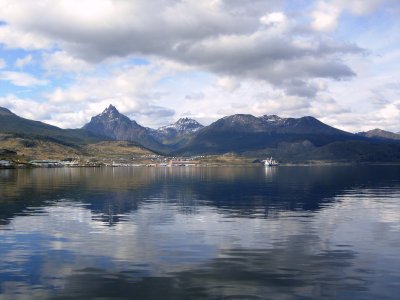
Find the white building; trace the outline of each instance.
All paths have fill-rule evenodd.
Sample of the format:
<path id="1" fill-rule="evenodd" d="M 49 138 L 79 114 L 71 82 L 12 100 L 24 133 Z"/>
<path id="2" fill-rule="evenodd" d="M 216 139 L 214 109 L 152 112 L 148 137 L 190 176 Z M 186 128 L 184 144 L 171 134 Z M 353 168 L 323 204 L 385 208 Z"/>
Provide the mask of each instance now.
<path id="1" fill-rule="evenodd" d="M 3 167 L 9 167 L 14 165 L 14 163 L 10 161 L 4 160 L 0 160 L 0 166 Z"/>

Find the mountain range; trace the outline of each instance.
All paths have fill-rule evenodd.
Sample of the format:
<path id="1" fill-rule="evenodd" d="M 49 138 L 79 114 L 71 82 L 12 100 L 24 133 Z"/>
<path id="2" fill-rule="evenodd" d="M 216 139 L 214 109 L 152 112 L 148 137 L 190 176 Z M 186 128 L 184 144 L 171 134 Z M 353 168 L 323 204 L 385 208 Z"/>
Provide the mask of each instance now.
<path id="1" fill-rule="evenodd" d="M 143 127 L 119 112 L 114 106 L 111 105 L 100 114 L 92 118 L 82 129 L 114 139 L 135 141 L 153 150 L 184 154 L 222 154 L 228 152 L 242 153 L 240 152 L 263 149 L 268 146 L 274 146 L 278 143 L 284 141 L 295 142 L 308 140 L 316 146 L 320 146 L 332 142 L 352 139 L 359 140 L 364 138 L 337 129 L 327 125 L 312 117 L 292 118 L 281 118 L 275 115 L 256 117 L 251 115 L 239 114 L 225 117 L 205 127 L 193 119 L 185 118 L 179 119 L 176 123 L 156 129 Z"/>
<path id="2" fill-rule="evenodd" d="M 112 104 L 100 114 L 92 117 L 89 123 L 78 129 L 63 129 L 43 123 L 22 118 L 5 108 L 0 108 L 0 132 L 10 132 L 31 135 L 40 135 L 70 143 L 85 144 L 107 140 L 123 140 L 137 143 L 155 152 L 176 155 L 226 154 L 233 153 L 246 156 L 263 158 L 270 155 L 285 161 L 319 160 L 382 161 L 400 161 L 400 144 L 396 134 L 390 135 L 386 134 L 384 138 L 378 136 L 365 133 L 354 134 L 337 129 L 321 122 L 313 117 L 309 116 L 298 118 L 282 118 L 276 115 L 266 115 L 259 117 L 247 114 L 238 114 L 222 118 L 205 127 L 191 118 L 183 118 L 172 124 L 155 129 L 142 126 L 120 113 Z"/>
<path id="3" fill-rule="evenodd" d="M 149 128 L 141 126 L 135 121 L 122 114 L 112 105 L 111 105 L 100 114 L 91 118 L 91 121 L 82 127 L 82 129 L 93 133 L 102 135 L 112 139 L 134 141 L 139 143 L 150 149 L 161 151 L 170 151 L 179 148 L 191 136 L 199 130 L 205 127 L 193 119 L 185 118 L 179 119 L 176 123 L 156 129 Z"/>

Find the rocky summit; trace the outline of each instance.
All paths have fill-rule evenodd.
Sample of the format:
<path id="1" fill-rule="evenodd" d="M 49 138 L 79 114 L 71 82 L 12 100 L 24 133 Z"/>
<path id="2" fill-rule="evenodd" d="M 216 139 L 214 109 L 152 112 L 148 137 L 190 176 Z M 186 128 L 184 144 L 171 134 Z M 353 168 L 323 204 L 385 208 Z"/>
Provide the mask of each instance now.
<path id="1" fill-rule="evenodd" d="M 146 128 L 129 119 L 128 117 L 120 113 L 111 103 L 108 108 L 107 108 L 100 114 L 91 118 L 91 120 L 88 124 L 84 125 L 82 129 L 106 136 L 107 137 L 117 140 L 124 140 L 137 142 L 148 148 L 159 149 L 163 146 L 149 134 Z"/>
<path id="2" fill-rule="evenodd" d="M 130 119 L 124 115 L 119 113 L 119 111 L 112 105 L 111 105 L 102 112 L 102 113 L 96 116 L 92 117 L 90 122 L 82 128 L 89 131 L 95 132 L 114 139 L 125 140 L 130 139 L 134 125 Z"/>

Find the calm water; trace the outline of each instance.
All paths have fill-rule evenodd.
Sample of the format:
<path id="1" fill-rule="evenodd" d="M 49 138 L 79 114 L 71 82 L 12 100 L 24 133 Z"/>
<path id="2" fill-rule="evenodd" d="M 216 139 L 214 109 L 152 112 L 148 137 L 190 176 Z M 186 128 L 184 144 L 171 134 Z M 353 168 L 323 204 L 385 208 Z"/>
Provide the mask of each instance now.
<path id="1" fill-rule="evenodd" d="M 333 167 L 222 168 L 95 168 L 16 170 L 0 170 L 0 299 L 75 299 L 79 298 L 126 299 L 398 299 L 400 292 L 400 166 L 339 166 Z"/>

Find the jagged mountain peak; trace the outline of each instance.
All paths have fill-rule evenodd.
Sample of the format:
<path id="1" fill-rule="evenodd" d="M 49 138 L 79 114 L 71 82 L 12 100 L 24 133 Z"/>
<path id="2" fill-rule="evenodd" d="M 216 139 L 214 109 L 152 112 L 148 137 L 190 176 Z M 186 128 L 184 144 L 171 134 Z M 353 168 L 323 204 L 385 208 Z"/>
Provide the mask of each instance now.
<path id="1" fill-rule="evenodd" d="M 182 117 L 184 118 L 177 119 L 179 120 L 174 123 L 176 124 L 198 124 L 202 125 L 200 123 L 193 119 L 186 117 Z"/>
<path id="2" fill-rule="evenodd" d="M 109 116 L 107 115 L 116 116 L 121 115 L 119 111 L 118 111 L 116 107 L 111 104 L 103 111 L 103 112 L 98 115 L 99 116 Z"/>
<path id="3" fill-rule="evenodd" d="M 92 117 L 90 122 L 86 124 L 83 128 L 87 130 L 102 134 L 109 137 L 114 138 L 118 138 L 125 139 L 123 137 L 127 130 L 128 130 L 132 127 L 133 123 L 128 117 L 120 113 L 116 108 L 116 107 L 110 104 L 103 112 L 97 115 Z"/>
<path id="4" fill-rule="evenodd" d="M 105 124 L 106 123 L 116 123 L 114 122 L 121 123 L 132 123 L 130 122 L 136 123 L 135 121 L 131 121 L 128 117 L 122 114 L 118 111 L 116 107 L 111 104 L 103 111 L 103 112 L 93 117 L 92 116 L 91 122 L 100 122 Z"/>
<path id="5" fill-rule="evenodd" d="M 192 119 L 187 117 L 182 117 L 181 119 L 180 117 L 176 123 L 184 122 L 191 121 L 191 120 L 196 121 Z"/>
<path id="6" fill-rule="evenodd" d="M 91 118 L 91 121 L 84 126 L 83 129 L 100 134 L 113 139 L 120 140 L 125 140 L 137 142 L 147 147 L 152 147 L 155 149 L 160 147 L 159 143 L 151 136 L 148 133 L 146 128 L 136 123 L 135 121 L 131 120 L 126 116 L 120 113 L 116 108 L 116 107 L 111 104 L 101 113 Z"/>
<path id="7" fill-rule="evenodd" d="M 119 112 L 115 106 L 111 104 L 104 110 L 103 114 L 105 112 L 116 112 L 120 113 Z"/>

